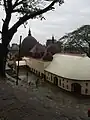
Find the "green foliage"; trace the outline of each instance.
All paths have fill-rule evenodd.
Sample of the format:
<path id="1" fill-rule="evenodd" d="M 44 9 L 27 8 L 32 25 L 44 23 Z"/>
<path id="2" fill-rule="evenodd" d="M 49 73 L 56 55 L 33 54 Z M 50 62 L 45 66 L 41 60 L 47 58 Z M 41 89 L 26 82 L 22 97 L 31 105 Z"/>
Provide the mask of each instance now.
<path id="1" fill-rule="evenodd" d="M 55 2 L 56 3 L 58 2 L 60 6 L 63 2 L 63 0 L 56 0 L 48 1 L 48 3 L 44 0 L 0 0 L 0 5 L 3 6 L 4 10 L 6 14 L 5 19 L 3 21 L 2 31 L 0 32 L 2 35 L 2 39 L 3 45 L 4 43 L 6 47 L 7 46 L 11 40 L 13 36 L 17 31 L 18 27 L 20 27 L 23 23 L 25 27 L 25 24 L 26 26 L 28 20 L 30 19 L 39 18 L 42 20 L 43 19 L 45 19 L 43 15 L 43 13 L 47 13 L 46 12 L 54 9 Z M 15 24 L 14 23 L 10 29 L 9 25 L 11 21 L 13 13 L 14 14 L 18 16 L 16 16 L 18 19 Z M 6 39 L 7 37 L 7 41 Z"/>
<path id="2" fill-rule="evenodd" d="M 4 8 L 6 15 L 11 14 L 16 14 L 16 17 L 17 15 L 19 19 L 23 17 L 26 17 L 26 19 L 21 23 L 25 25 L 24 23 L 29 19 L 38 18 L 42 19 L 41 20 L 45 19 L 43 15 L 42 14 L 50 10 L 53 10 L 54 8 L 54 4 L 58 2 L 60 6 L 64 1 L 62 0 L 52 0 L 48 2 L 49 5 L 47 5 L 47 2 L 46 0 L 0 0 L 0 6 L 1 4 Z"/>
<path id="3" fill-rule="evenodd" d="M 12 13 L 19 13 L 20 17 L 24 16 L 25 15 L 29 16 L 31 14 L 34 12 L 40 11 L 41 10 L 45 8 L 45 5 L 47 8 L 47 1 L 46 3 L 47 0 L 0 0 L 0 4 L 3 5 L 4 8 L 7 14 L 7 10 L 8 11 Z M 54 4 L 58 2 L 59 2 L 59 6 L 60 5 L 65 1 L 61 0 L 52 0 L 50 1 L 48 0 L 50 5 L 52 3 L 55 3 L 51 5 L 48 9 L 48 11 L 54 9 Z M 43 18 L 41 14 L 38 16 L 41 18 Z M 35 15 L 34 18 L 36 17 Z"/>
<path id="4" fill-rule="evenodd" d="M 83 26 L 70 33 L 69 33 L 61 38 L 60 39 L 61 42 L 63 38 L 63 40 L 65 42 L 64 40 L 66 40 L 66 42 L 65 45 L 63 45 L 67 48 L 72 49 L 70 50 L 75 49 L 76 49 L 81 51 L 87 54 L 89 54 L 88 56 L 90 56 L 90 29 L 90 25 L 83 25 Z"/>
<path id="5" fill-rule="evenodd" d="M 83 45 L 81 46 L 89 45 L 90 43 L 90 25 L 85 25 L 72 32 L 68 34 L 69 39 L 68 40 L 67 42 L 69 42 L 69 44 L 73 44 L 76 45 L 74 44 L 79 45 Z"/>

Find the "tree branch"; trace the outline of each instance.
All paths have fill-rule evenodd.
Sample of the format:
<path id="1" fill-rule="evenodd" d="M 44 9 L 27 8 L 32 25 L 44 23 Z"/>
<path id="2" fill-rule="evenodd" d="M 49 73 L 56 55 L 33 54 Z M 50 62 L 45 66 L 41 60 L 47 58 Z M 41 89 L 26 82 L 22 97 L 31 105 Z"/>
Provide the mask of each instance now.
<path id="1" fill-rule="evenodd" d="M 29 19 L 31 19 L 37 16 L 38 15 L 40 15 L 50 10 L 51 10 L 52 6 L 54 6 L 55 3 L 59 1 L 57 0 L 53 0 L 53 2 L 50 2 L 52 3 L 45 8 L 37 11 L 35 11 L 28 15 L 27 14 L 25 15 L 21 18 L 9 29 L 8 33 L 10 36 L 9 35 L 10 40 L 9 38 L 6 44 L 8 45 L 15 32 L 16 32 L 18 27 L 22 24 L 24 24 L 24 22 L 25 22 Z M 59 0 L 61 1 L 63 0 Z M 17 1 L 18 1 L 19 0 L 17 0 Z"/>
<path id="2" fill-rule="evenodd" d="M 51 10 L 52 6 L 54 6 L 54 5 L 58 0 L 53 0 L 53 2 L 45 8 L 37 11 L 35 11 L 28 15 L 27 14 L 25 15 L 21 18 L 20 18 L 18 22 L 15 23 L 17 24 L 14 24 L 10 30 L 15 29 L 16 29 L 22 24 L 26 21 L 30 19 L 33 19 L 35 17 L 48 11 Z M 60 0 L 61 1 L 63 0 Z M 61 4 L 62 4 L 62 3 L 61 2 Z"/>
<path id="3" fill-rule="evenodd" d="M 7 14 L 7 4 L 6 0 L 3 0 L 4 4 L 4 7 Z"/>
<path id="4" fill-rule="evenodd" d="M 75 34 L 75 36 L 73 38 L 74 41 L 73 42 L 76 43 L 76 46 L 80 47 L 78 49 L 82 50 L 83 52 L 86 53 L 89 58 L 90 56 L 89 52 L 87 52 L 81 45 L 79 40 L 82 39 L 82 36 L 78 34 Z M 83 39 L 84 41 L 85 39 Z M 88 42 L 87 43 L 89 44 Z M 75 39 L 77 39 L 75 40 Z M 77 40 L 77 41 L 76 41 Z M 69 42 L 69 41 L 68 41 Z M 72 43 L 71 44 L 72 44 Z M 90 47 L 89 48 L 90 48 Z"/>
<path id="5" fill-rule="evenodd" d="M 7 0 L 8 11 L 9 15 L 12 11 L 12 0 Z"/>
<path id="6" fill-rule="evenodd" d="M 84 35 L 84 41 L 86 41 L 89 45 L 90 43 L 90 41 L 88 41 L 88 33 L 85 37 Z"/>
<path id="7" fill-rule="evenodd" d="M 79 48 L 80 47 L 84 53 L 88 54 L 88 52 L 84 50 L 82 46 L 79 44 L 77 44 Z"/>
<path id="8" fill-rule="evenodd" d="M 28 14 L 32 11 L 28 11 L 20 9 L 14 9 L 13 12 L 14 14 L 15 12 Z"/>
<path id="9" fill-rule="evenodd" d="M 14 8 L 21 4 L 22 4 L 23 1 L 16 0 L 15 4 L 13 6 L 13 11 L 14 9 Z"/>
<path id="10" fill-rule="evenodd" d="M 5 22 L 4 18 L 3 20 L 2 18 L 3 24 Z"/>

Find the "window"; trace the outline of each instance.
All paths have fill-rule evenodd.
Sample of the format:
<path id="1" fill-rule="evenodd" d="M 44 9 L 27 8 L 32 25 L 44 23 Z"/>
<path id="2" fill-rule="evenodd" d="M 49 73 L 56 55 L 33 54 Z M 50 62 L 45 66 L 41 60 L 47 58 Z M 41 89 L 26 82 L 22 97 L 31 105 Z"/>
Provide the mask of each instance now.
<path id="1" fill-rule="evenodd" d="M 48 75 L 47 71 L 46 74 L 47 75 Z"/>
<path id="2" fill-rule="evenodd" d="M 88 89 L 86 87 L 85 91 L 86 95 L 88 93 Z"/>
<path id="3" fill-rule="evenodd" d="M 64 79 L 63 80 L 64 82 Z"/>
<path id="4" fill-rule="evenodd" d="M 40 77 L 40 72 L 38 72 L 38 73 Z"/>
<path id="5" fill-rule="evenodd" d="M 88 86 L 88 83 L 86 83 L 86 86 Z"/>
<path id="6" fill-rule="evenodd" d="M 61 80 L 59 80 L 59 84 L 61 87 Z"/>
<path id="7" fill-rule="evenodd" d="M 51 82 L 53 78 L 51 74 Z"/>
<path id="8" fill-rule="evenodd" d="M 68 84 L 68 79 L 67 82 Z"/>
<path id="9" fill-rule="evenodd" d="M 63 84 L 63 89 L 64 87 L 64 82 Z"/>
<path id="10" fill-rule="evenodd" d="M 68 90 L 68 86 L 67 84 L 67 88 Z"/>

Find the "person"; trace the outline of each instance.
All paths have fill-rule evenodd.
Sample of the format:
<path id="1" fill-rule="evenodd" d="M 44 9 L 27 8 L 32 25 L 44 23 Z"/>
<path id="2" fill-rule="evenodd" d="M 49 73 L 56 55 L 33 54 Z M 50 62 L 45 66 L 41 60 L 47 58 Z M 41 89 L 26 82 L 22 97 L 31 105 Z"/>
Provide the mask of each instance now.
<path id="1" fill-rule="evenodd" d="M 36 86 L 36 88 L 38 88 L 39 78 L 37 78 L 35 82 Z"/>
<path id="2" fill-rule="evenodd" d="M 31 85 L 31 81 L 29 81 L 28 83 L 29 87 Z"/>
<path id="3" fill-rule="evenodd" d="M 26 74 L 27 78 L 27 82 L 28 80 L 28 70 Z"/>

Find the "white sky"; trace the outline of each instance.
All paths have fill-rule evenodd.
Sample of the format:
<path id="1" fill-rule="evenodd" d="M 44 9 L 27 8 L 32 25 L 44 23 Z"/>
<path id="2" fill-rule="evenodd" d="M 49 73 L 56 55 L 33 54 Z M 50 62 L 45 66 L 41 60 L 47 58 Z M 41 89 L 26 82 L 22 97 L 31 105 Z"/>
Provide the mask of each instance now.
<path id="1" fill-rule="evenodd" d="M 71 31 L 76 29 L 76 28 L 86 24 L 90 24 L 90 0 L 65 0 L 65 3 L 64 4 L 60 6 L 56 5 L 56 7 L 55 11 L 52 11 L 44 14 L 44 15 L 46 18 L 46 20 L 41 21 L 36 19 L 32 20 L 29 20 L 29 24 L 30 25 L 26 27 L 28 28 L 24 28 L 23 26 L 19 27 L 18 31 L 17 32 L 14 36 L 11 42 L 11 43 L 15 42 L 13 43 L 18 43 L 19 41 L 19 36 L 22 35 L 24 39 L 27 36 L 28 32 L 28 30 L 29 26 L 31 27 L 32 35 L 40 42 L 44 44 L 48 38 L 51 38 L 52 34 L 54 34 L 56 38 L 57 39 L 58 39 L 66 33 L 70 32 Z M 1 14 L 0 18 L 3 18 L 4 16 L 4 14 L 1 10 L 0 12 L 0 16 Z M 15 21 L 15 17 L 14 16 L 12 20 L 14 24 Z M 1 27 L 1 23 L 0 25 Z"/>

